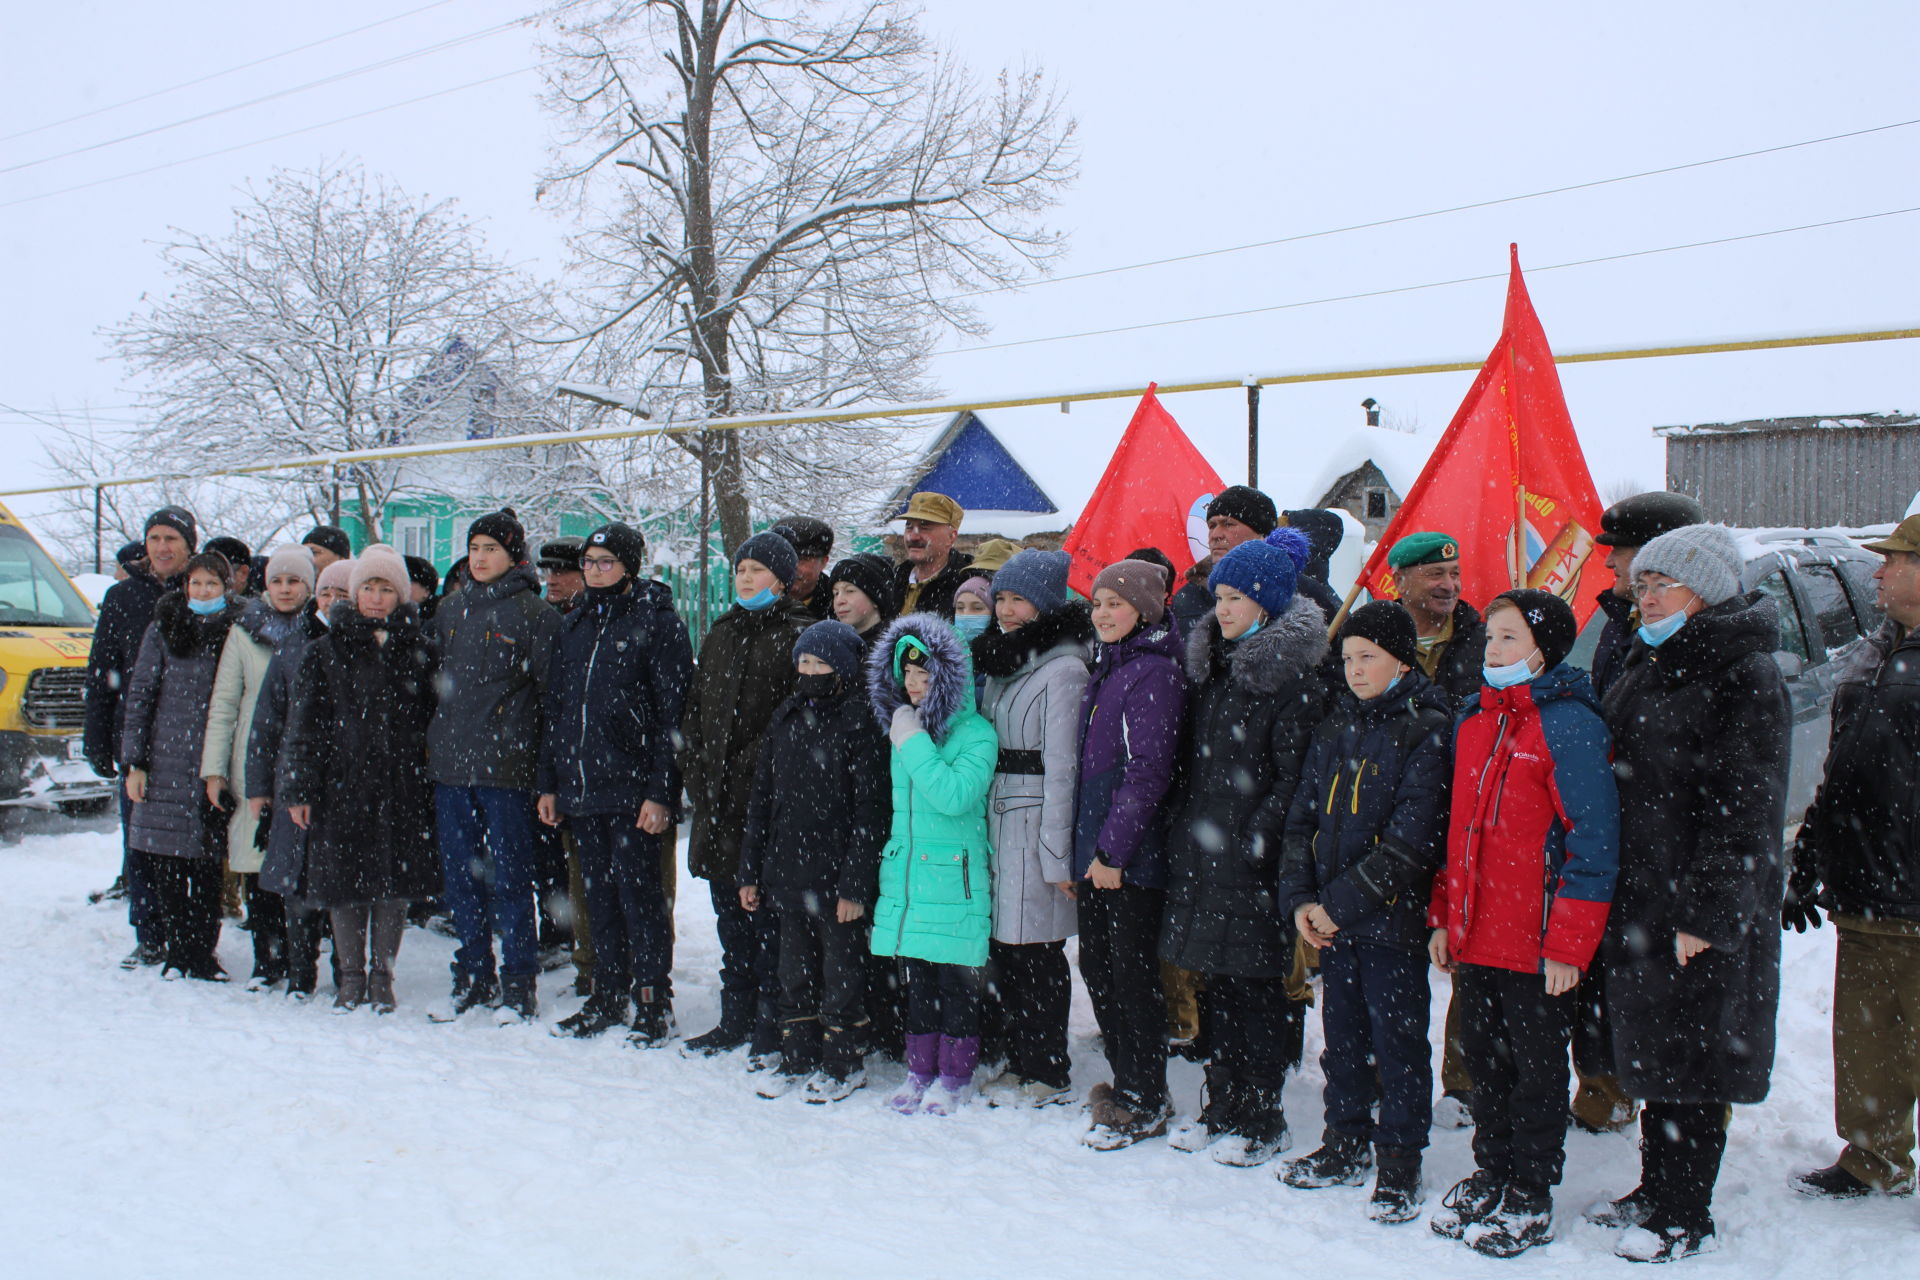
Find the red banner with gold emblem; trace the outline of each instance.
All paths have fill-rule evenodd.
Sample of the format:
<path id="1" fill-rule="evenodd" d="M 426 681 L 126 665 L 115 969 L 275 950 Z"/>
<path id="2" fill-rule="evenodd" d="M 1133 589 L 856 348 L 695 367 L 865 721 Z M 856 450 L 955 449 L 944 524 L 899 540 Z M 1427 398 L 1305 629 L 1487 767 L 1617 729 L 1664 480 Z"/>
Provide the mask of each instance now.
<path id="1" fill-rule="evenodd" d="M 1395 598 L 1387 552 L 1399 538 L 1420 531 L 1445 532 L 1460 545 L 1463 598 L 1478 607 L 1514 585 L 1547 589 L 1567 599 L 1582 625 L 1596 606 L 1596 594 L 1612 582 L 1594 539 L 1602 508 L 1570 418 L 1548 343 L 1527 292 L 1515 245 L 1510 247 L 1511 271 L 1503 331 L 1431 457 L 1378 544 L 1359 581 L 1375 599 Z"/>

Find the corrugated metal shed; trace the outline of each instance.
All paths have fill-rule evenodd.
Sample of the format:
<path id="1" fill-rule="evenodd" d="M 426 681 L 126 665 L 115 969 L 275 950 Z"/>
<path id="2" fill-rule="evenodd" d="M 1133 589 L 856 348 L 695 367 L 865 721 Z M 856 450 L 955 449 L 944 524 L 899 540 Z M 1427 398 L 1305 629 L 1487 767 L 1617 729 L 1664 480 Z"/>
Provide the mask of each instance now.
<path id="1" fill-rule="evenodd" d="M 1655 428 L 1666 441 L 1668 489 L 1699 499 L 1709 520 L 1744 526 L 1856 527 L 1898 520 L 1920 486 L 1920 414 L 1893 413 L 1771 419 Z"/>

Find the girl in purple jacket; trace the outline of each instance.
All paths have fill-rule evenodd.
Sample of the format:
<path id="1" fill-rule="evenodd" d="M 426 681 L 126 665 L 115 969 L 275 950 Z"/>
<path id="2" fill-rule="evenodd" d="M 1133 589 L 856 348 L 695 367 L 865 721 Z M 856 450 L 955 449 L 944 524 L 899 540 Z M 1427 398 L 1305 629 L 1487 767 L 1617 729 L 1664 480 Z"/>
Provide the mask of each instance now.
<path id="1" fill-rule="evenodd" d="M 1081 973 L 1087 985 L 1114 1079 L 1091 1090 L 1092 1124 L 1083 1142 L 1094 1149 L 1113 1150 L 1165 1132 L 1168 1110 L 1165 1059 L 1166 1016 L 1157 955 L 1165 887 L 1161 810 L 1174 770 L 1185 698 L 1178 638 L 1166 610 L 1168 576 L 1162 566 L 1125 559 L 1103 570 L 1094 581 L 1092 620 L 1098 638 L 1091 677 L 1082 700 L 1080 769 L 1074 847 Z"/>

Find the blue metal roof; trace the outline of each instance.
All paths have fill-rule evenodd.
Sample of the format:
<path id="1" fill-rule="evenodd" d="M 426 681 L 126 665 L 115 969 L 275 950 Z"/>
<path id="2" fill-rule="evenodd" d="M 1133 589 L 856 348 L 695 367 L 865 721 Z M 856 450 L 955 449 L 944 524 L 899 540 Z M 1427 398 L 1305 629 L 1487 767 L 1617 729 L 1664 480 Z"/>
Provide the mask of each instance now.
<path id="1" fill-rule="evenodd" d="M 893 518 L 904 512 L 911 493 L 926 490 L 945 494 L 965 509 L 1050 514 L 1060 510 L 976 414 L 969 411 L 958 415 L 929 452 L 931 463 L 919 478 L 896 495 Z"/>

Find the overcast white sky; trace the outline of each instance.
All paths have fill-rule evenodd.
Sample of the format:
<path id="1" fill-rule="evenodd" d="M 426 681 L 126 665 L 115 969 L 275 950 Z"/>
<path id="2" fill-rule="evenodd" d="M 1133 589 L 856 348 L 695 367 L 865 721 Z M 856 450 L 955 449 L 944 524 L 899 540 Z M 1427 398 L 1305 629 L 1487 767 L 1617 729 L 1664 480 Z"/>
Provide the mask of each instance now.
<path id="1" fill-rule="evenodd" d="M 1561 5 L 1386 3 L 1351 6 L 1232 0 L 1182 7 L 1122 0 L 1096 5 L 1007 0 L 928 0 L 925 26 L 982 71 L 1031 60 L 1052 72 L 1079 118 L 1083 176 L 1055 217 L 1072 235 L 1067 274 L 1559 186 L 1920 117 L 1912 85 L 1920 50 L 1920 5 L 1904 0 L 1818 5 L 1761 0 Z M 155 245 L 171 225 L 212 232 L 228 226 L 236 186 L 275 167 L 357 155 L 413 192 L 452 197 L 486 222 L 494 248 L 542 273 L 555 268 L 561 227 L 532 201 L 548 127 L 536 105 L 533 37 L 513 28 L 373 72 L 113 146 L 94 145 L 495 26 L 532 9 L 534 0 L 454 0 L 302 54 L 68 124 L 65 118 L 420 7 L 428 0 L 340 0 L 318 7 L 196 0 L 168 4 L 64 2 L 7 6 L 0 80 L 0 405 L 49 416 L 130 420 L 131 388 L 97 334 L 164 284 Z M 1485 210 L 1083 281 L 1053 283 L 987 302 L 998 343 L 1501 272 L 1510 239 L 1530 267 L 1920 206 L 1920 125 L 1861 138 Z M 1916 324 L 1920 214 L 1536 275 L 1529 284 L 1550 340 L 1561 350 Z M 1483 283 L 1109 336 L 943 355 L 934 372 L 954 397 L 1484 355 L 1499 330 L 1502 284 Z M 1563 368 L 1566 391 L 1600 488 L 1664 477 L 1654 424 L 1919 408 L 1914 342 Z M 1312 472 L 1330 432 L 1357 425 L 1366 395 L 1431 433 L 1443 427 L 1471 377 L 1461 374 L 1268 390 L 1261 479 L 1289 503 L 1288 476 Z M 1115 403 L 988 416 L 1066 508 L 1084 500 L 1130 409 Z M 1234 392 L 1173 398 L 1170 406 L 1228 482 L 1244 477 L 1244 400 Z M 43 480 L 38 422 L 0 409 L 0 489 Z M 493 82 L 274 141 L 244 144 L 493 76 Z"/>

